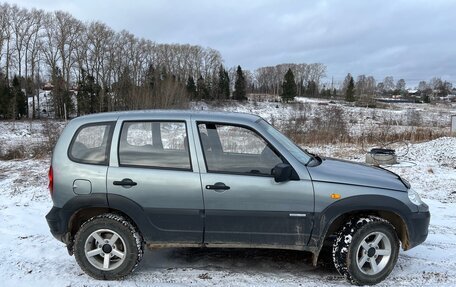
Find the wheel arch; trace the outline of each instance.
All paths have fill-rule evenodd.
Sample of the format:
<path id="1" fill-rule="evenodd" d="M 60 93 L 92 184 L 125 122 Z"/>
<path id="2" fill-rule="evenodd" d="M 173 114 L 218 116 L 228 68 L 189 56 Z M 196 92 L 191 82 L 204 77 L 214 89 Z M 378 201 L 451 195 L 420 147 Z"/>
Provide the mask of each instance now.
<path id="1" fill-rule="evenodd" d="M 140 229 L 132 218 L 125 213 L 119 210 L 107 207 L 88 207 L 77 210 L 71 217 L 68 224 L 68 230 L 73 238 L 84 222 L 85 222 L 91 218 L 100 215 L 108 213 L 114 213 L 119 215 L 123 217 L 136 227 L 141 233 Z"/>
<path id="2" fill-rule="evenodd" d="M 361 195 L 342 199 L 328 206 L 319 214 L 315 216 L 315 223 L 310 240 L 309 245 L 314 246 L 316 251 L 314 253 L 313 264 L 317 265 L 318 256 L 326 241 L 330 239 L 333 234 L 338 231 L 349 218 L 372 215 L 377 216 L 386 220 L 392 224 L 401 243 L 404 250 L 410 249 L 410 236 L 406 213 L 411 211 L 404 203 L 392 197 L 377 195 Z"/>
<path id="3" fill-rule="evenodd" d="M 71 250 L 74 236 L 84 222 L 93 217 L 106 213 L 115 213 L 124 217 L 134 225 L 145 239 L 150 232 L 150 224 L 144 211 L 139 204 L 125 197 L 117 195 L 109 196 L 109 204 L 105 194 L 95 194 L 90 196 L 79 196 L 74 198 L 65 205 L 62 209 L 64 212 L 63 217 L 67 217 L 66 224 L 66 234 L 63 241 L 67 244 L 69 251 Z"/>
<path id="4" fill-rule="evenodd" d="M 386 220 L 393 226 L 402 244 L 404 250 L 409 249 L 409 234 L 407 225 L 402 217 L 398 214 L 392 211 L 386 210 L 374 210 L 362 209 L 348 212 L 340 215 L 336 218 L 333 219 L 324 235 L 324 239 L 326 239 L 330 236 L 336 232 L 340 230 L 341 227 L 348 219 L 356 217 L 368 216 L 370 215 L 377 216 Z"/>

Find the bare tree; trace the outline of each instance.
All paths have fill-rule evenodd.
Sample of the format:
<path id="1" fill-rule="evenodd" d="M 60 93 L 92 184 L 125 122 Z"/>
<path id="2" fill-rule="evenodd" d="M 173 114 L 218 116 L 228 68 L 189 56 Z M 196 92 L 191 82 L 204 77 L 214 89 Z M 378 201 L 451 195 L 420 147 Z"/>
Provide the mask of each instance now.
<path id="1" fill-rule="evenodd" d="M 7 4 L 4 4 L 0 5 L 0 63 L 2 62 L 3 54 L 3 49 L 8 37 L 9 31 L 8 32 L 9 24 L 8 26 L 9 20 L 9 7 Z"/>
<path id="2" fill-rule="evenodd" d="M 2 33 L 2 46 L 5 45 L 5 73 L 7 78 L 11 77 L 10 76 L 10 68 L 12 61 L 13 53 L 13 49 L 11 49 L 11 43 L 13 35 L 13 26 L 12 7 L 6 3 L 2 5 L 1 17 L 2 21 L 1 25 Z"/>
<path id="3" fill-rule="evenodd" d="M 308 64 L 304 63 L 299 64 L 289 63 L 266 67 L 261 67 L 255 70 L 254 75 L 257 88 L 257 92 L 279 95 L 283 79 L 287 71 L 291 69 L 295 77 L 299 96 L 303 95 L 307 86 L 311 83 L 315 86 L 318 87 L 322 78 L 326 76 L 326 66 L 319 63 Z"/>
<path id="4" fill-rule="evenodd" d="M 35 113 L 36 109 L 35 100 L 35 94 L 37 95 L 38 101 L 38 110 L 39 108 L 39 85 L 37 80 L 35 76 L 38 68 L 39 70 L 39 55 L 40 51 L 39 40 L 41 36 L 40 33 L 43 27 L 42 24 L 44 12 L 41 10 L 35 10 L 35 9 L 31 11 L 31 15 L 32 29 L 31 27 L 29 38 L 27 39 L 25 59 L 26 63 L 25 76 L 26 80 L 31 86 L 25 90 L 32 93 L 32 118 L 36 117 Z M 30 80 L 28 77 L 28 73 L 30 67 L 31 75 Z"/>
<path id="5" fill-rule="evenodd" d="M 390 92 L 394 90 L 395 88 L 394 80 L 392 76 L 388 76 L 384 78 L 383 83 L 383 84 L 385 91 Z"/>
<path id="6" fill-rule="evenodd" d="M 57 47 L 61 64 L 62 76 L 65 81 L 66 88 L 69 89 L 70 85 L 71 70 L 75 62 L 73 55 L 75 51 L 77 40 L 80 36 L 82 31 L 82 23 L 76 19 L 68 13 L 60 11 L 54 12 L 54 19 L 56 27 L 55 40 Z"/>
<path id="7" fill-rule="evenodd" d="M 404 92 L 406 87 L 406 83 L 404 79 L 400 79 L 397 81 L 396 88 L 396 89 L 402 92 Z"/>
<path id="8" fill-rule="evenodd" d="M 364 74 L 358 76 L 355 85 L 355 93 L 357 96 L 366 95 L 367 78 Z"/>
<path id="9" fill-rule="evenodd" d="M 30 32 L 33 26 L 33 18 L 31 14 L 25 9 L 21 9 L 16 6 L 12 6 L 11 11 L 12 23 L 12 27 L 14 35 L 15 51 L 17 62 L 17 70 L 20 83 L 21 81 L 24 56 L 27 52 L 28 48 L 29 40 L 31 32 Z M 21 85 L 22 88 L 22 82 Z"/>
<path id="10" fill-rule="evenodd" d="M 427 81 L 420 81 L 418 86 L 418 90 L 423 91 L 427 90 L 429 87 L 429 85 L 425 82 Z"/>
<path id="11" fill-rule="evenodd" d="M 371 96 L 375 95 L 376 86 L 376 82 L 374 77 L 372 76 L 368 76 L 366 80 L 366 93 Z"/>
<path id="12" fill-rule="evenodd" d="M 52 80 L 53 80 L 56 71 L 58 67 L 58 62 L 60 59 L 60 55 L 58 47 L 58 37 L 59 29 L 56 23 L 55 15 L 52 13 L 45 13 L 44 18 L 43 24 L 44 28 L 42 37 L 40 40 L 40 46 L 42 49 L 43 57 L 48 68 L 50 72 Z"/>

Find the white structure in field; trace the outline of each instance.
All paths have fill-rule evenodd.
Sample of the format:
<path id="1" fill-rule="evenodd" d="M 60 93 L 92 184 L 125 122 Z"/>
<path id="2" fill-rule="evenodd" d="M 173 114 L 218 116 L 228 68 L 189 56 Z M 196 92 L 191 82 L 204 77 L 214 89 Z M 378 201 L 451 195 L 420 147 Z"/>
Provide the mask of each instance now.
<path id="1" fill-rule="evenodd" d="M 451 118 L 451 134 L 452 136 L 456 136 L 456 115 L 452 115 Z"/>

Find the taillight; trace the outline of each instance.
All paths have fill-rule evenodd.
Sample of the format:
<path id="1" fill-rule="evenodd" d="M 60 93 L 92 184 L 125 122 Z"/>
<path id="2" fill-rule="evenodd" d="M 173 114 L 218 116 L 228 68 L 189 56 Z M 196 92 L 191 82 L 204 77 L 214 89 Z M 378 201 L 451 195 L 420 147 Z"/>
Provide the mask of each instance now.
<path id="1" fill-rule="evenodd" d="M 49 183 L 48 187 L 50 191 L 51 195 L 53 192 L 54 187 L 53 184 L 53 171 L 52 164 L 49 169 L 48 175 Z"/>

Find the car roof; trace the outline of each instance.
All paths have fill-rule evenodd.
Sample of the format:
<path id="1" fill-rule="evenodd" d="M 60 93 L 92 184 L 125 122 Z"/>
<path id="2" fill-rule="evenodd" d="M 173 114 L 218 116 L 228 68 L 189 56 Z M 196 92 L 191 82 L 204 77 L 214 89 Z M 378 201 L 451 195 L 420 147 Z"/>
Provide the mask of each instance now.
<path id="1" fill-rule="evenodd" d="M 261 117 L 252 114 L 236 112 L 197 110 L 136 110 L 132 111 L 107 112 L 81 116 L 75 119 L 77 121 L 89 122 L 104 121 L 115 121 L 121 117 L 126 120 L 131 119 L 137 120 L 141 118 L 149 118 L 147 117 L 156 118 L 162 116 L 167 119 L 175 117 L 176 119 L 194 117 L 199 120 L 205 121 L 206 120 L 236 122 L 242 121 L 251 122 L 258 121 Z"/>

